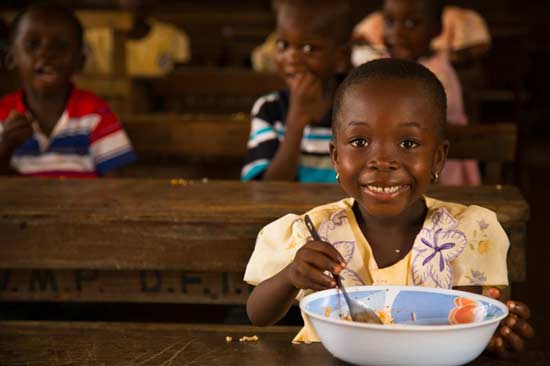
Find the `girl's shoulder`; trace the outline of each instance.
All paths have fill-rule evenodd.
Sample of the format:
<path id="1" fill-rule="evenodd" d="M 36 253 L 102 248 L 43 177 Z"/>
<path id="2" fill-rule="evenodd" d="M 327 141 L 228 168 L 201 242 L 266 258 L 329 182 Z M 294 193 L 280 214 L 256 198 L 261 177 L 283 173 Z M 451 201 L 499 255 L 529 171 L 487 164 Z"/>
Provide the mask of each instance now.
<path id="1" fill-rule="evenodd" d="M 493 211 L 484 207 L 476 205 L 466 205 L 454 202 L 438 200 L 430 197 L 425 197 L 427 207 L 430 215 L 437 215 L 444 212 L 452 217 L 460 227 L 477 226 L 496 225 L 500 226 L 496 213 Z"/>
<path id="2" fill-rule="evenodd" d="M 285 233 L 288 235 L 309 236 L 307 228 L 304 222 L 304 218 L 306 214 L 310 217 L 315 227 L 318 227 L 328 220 L 333 218 L 340 213 L 346 214 L 353 204 L 353 198 L 346 198 L 339 201 L 318 206 L 302 214 L 289 213 L 270 223 L 262 230 L 260 234 L 265 234 L 267 232 Z"/>

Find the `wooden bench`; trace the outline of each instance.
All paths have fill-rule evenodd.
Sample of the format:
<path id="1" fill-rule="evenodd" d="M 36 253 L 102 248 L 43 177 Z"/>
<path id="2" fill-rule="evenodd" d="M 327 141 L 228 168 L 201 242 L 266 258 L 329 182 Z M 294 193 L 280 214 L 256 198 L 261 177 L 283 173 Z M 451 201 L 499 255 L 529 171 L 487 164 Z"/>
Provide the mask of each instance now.
<path id="1" fill-rule="evenodd" d="M 142 162 L 126 169 L 125 175 L 138 177 L 144 174 L 158 174 L 162 177 L 237 179 L 244 159 L 250 126 L 249 118 L 247 114 L 219 115 L 192 115 L 151 114 L 147 115 L 131 115 L 120 117 Z M 492 184 L 502 183 L 503 164 L 514 163 L 516 156 L 516 126 L 512 124 L 476 124 L 467 126 L 448 125 L 448 136 L 451 143 L 450 158 L 474 158 L 482 161 L 485 165 L 484 182 Z"/>
<path id="2" fill-rule="evenodd" d="M 335 366 L 345 364 L 335 358 L 319 343 L 298 346 L 291 344 L 291 340 L 298 331 L 299 327 L 262 327 L 196 324 L 95 323 L 85 322 L 0 322 L 0 363 L 7 365 L 36 365 L 52 366 L 73 364 L 84 365 L 191 365 L 225 365 L 229 366 L 254 365 L 274 366 L 278 365 L 299 366 L 306 365 Z M 503 359 L 482 355 L 470 365 L 487 366 L 543 366 L 550 356 L 547 349 L 531 340 L 527 352 L 518 357 Z M 258 342 L 239 342 L 240 337 L 258 335 Z M 233 337 L 231 342 L 226 341 L 227 336 Z"/>
<path id="3" fill-rule="evenodd" d="M 258 72 L 242 68 L 191 67 L 179 68 L 167 77 L 154 79 L 142 80 L 142 82 L 151 84 L 151 96 L 162 100 L 166 111 L 181 113 L 229 113 L 240 112 L 249 113 L 255 101 L 261 96 L 277 90 L 286 89 L 285 81 L 276 73 Z"/>
<path id="4" fill-rule="evenodd" d="M 303 213 L 316 206 L 345 197 L 339 186 L 332 184 L 314 184 L 219 181 L 109 179 L 97 180 L 36 180 L 17 178 L 0 178 L 0 232 L 2 232 L 0 258 L 0 301 L 56 301 L 244 304 L 250 288 L 242 282 L 243 273 L 253 249 L 256 236 L 263 226 L 287 213 Z M 528 206 L 516 188 L 510 186 L 452 187 L 433 186 L 429 193 L 432 197 L 469 204 L 477 204 L 495 211 L 512 242 L 508 258 L 509 274 L 512 281 L 523 281 L 525 277 L 525 226 L 528 216 Z"/>

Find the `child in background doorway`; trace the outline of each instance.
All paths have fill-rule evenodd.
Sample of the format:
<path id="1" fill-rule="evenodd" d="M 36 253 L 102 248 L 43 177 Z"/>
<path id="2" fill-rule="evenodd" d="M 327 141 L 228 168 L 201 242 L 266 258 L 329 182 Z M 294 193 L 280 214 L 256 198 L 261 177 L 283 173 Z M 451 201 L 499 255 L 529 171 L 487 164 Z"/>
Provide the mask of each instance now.
<path id="1" fill-rule="evenodd" d="M 379 59 L 362 65 L 350 72 L 335 94 L 333 125 L 334 139 L 331 143 L 331 156 L 342 188 L 351 197 L 314 208 L 307 213 L 317 228 L 322 241 L 312 241 L 302 215 L 289 214 L 269 224 L 260 231 L 244 277 L 245 281 L 256 286 L 247 301 L 247 311 L 252 324 L 267 325 L 275 323 L 284 316 L 294 302 L 312 291 L 334 288 L 337 284 L 327 272 L 341 275 L 345 286 L 366 285 L 409 285 L 467 290 L 499 298 L 501 294 L 499 289 L 508 285 L 506 257 L 509 241 L 494 212 L 478 206 L 469 206 L 437 200 L 424 195 L 443 167 L 449 144 L 445 138 L 446 100 L 444 89 L 435 75 L 417 62 L 394 59 Z M 533 336 L 533 328 L 528 324 L 529 309 L 523 302 L 507 301 L 510 313 L 493 337 L 488 349 L 496 352 L 521 351 L 525 345 L 525 339 Z M 296 343 L 318 341 L 318 337 L 305 315 L 305 326 L 295 338 Z"/>

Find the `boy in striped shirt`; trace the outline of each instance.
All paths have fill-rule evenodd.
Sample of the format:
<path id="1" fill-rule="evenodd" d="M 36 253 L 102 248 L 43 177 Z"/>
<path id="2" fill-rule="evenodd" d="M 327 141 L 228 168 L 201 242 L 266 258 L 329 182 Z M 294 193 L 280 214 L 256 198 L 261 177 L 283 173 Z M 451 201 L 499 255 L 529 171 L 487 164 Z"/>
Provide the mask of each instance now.
<path id="1" fill-rule="evenodd" d="M 336 182 L 336 177 L 329 154 L 329 142 L 332 138 L 331 124 L 332 118 L 331 113 L 332 101 L 335 90 L 344 77 L 341 73 L 348 69 L 350 57 L 349 42 L 351 38 L 352 23 L 349 3 L 345 1 L 279 0 L 275 4 L 277 23 L 277 46 L 276 61 L 279 72 L 286 82 L 289 89 L 262 96 L 254 105 L 251 115 L 251 131 L 247 146 L 248 151 L 245 163 L 241 173 L 241 180 L 273 180 L 311 182 Z"/>
<path id="2" fill-rule="evenodd" d="M 9 54 L 10 61 L 18 70 L 22 88 L 17 92 L 6 96 L 0 100 L 0 174 L 16 173 L 28 176 L 53 177 L 93 177 L 111 175 L 115 169 L 137 159 L 126 135 L 113 112 L 105 102 L 91 93 L 76 89 L 72 83 L 72 76 L 82 68 L 84 62 L 82 26 L 72 11 L 63 7 L 47 5 L 34 5 L 26 9 L 15 18 L 11 30 Z"/>

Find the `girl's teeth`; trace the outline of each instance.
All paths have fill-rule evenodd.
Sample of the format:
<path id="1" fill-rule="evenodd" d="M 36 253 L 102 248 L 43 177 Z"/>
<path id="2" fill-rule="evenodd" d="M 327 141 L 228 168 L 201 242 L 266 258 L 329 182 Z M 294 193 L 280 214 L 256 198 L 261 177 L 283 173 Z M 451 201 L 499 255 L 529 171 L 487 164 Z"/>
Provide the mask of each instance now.
<path id="1" fill-rule="evenodd" d="M 367 186 L 369 190 L 371 190 L 375 192 L 383 193 L 387 193 L 388 194 L 397 192 L 403 186 L 384 187 L 369 186 L 371 185 Z"/>

